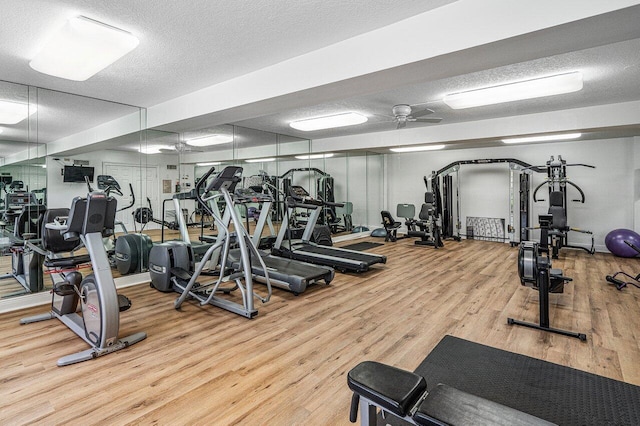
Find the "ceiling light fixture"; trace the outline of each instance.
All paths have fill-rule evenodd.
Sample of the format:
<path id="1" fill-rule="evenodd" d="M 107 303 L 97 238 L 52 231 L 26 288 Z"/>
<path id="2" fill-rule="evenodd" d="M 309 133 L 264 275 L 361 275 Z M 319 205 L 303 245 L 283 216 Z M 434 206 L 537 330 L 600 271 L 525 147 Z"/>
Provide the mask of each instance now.
<path id="1" fill-rule="evenodd" d="M 3 133 L 4 129 L 0 128 L 0 134 Z"/>
<path id="2" fill-rule="evenodd" d="M 12 125 L 20 122 L 37 112 L 37 108 L 35 106 L 24 103 L 10 101 L 0 100 L 0 123 Z"/>
<path id="3" fill-rule="evenodd" d="M 390 148 L 391 151 L 399 153 L 426 151 L 439 150 L 445 148 L 445 144 L 436 144 L 432 145 L 427 145 L 410 147 Z"/>
<path id="4" fill-rule="evenodd" d="M 369 120 L 366 116 L 352 112 L 344 113 L 328 116 L 304 120 L 294 121 L 289 124 L 292 128 L 303 131 L 310 131 L 342 127 L 361 124 Z"/>
<path id="5" fill-rule="evenodd" d="M 82 16 L 78 16 L 68 20 L 65 25 L 49 38 L 29 64 L 35 71 L 66 79 L 78 81 L 84 81 L 113 63 L 137 47 L 139 40 L 130 33 L 95 20 Z"/>
<path id="6" fill-rule="evenodd" d="M 202 166 L 200 167 L 210 166 L 214 166 L 219 165 L 222 163 L 220 162 L 207 162 L 203 163 L 196 163 L 196 166 Z"/>
<path id="7" fill-rule="evenodd" d="M 566 134 L 543 135 L 539 136 L 525 137 L 505 139 L 502 139 L 502 142 L 506 144 L 528 143 L 533 142 L 542 142 L 555 141 L 576 139 L 581 137 L 583 135 L 580 133 L 564 133 Z"/>
<path id="8" fill-rule="evenodd" d="M 252 159 L 244 160 L 248 163 L 252 163 L 267 162 L 272 162 L 276 160 L 276 159 L 272 157 L 270 158 L 264 158 Z"/>
<path id="9" fill-rule="evenodd" d="M 184 140 L 189 145 L 199 147 L 203 147 L 216 145 L 229 143 L 233 142 L 233 136 L 217 134 L 212 134 L 214 135 L 210 135 Z"/>
<path id="10" fill-rule="evenodd" d="M 163 145 L 150 145 L 138 148 L 138 152 L 145 154 L 160 154 L 162 149 L 173 149 L 173 147 L 171 147 Z"/>
<path id="11" fill-rule="evenodd" d="M 580 71 L 566 73 L 501 85 L 446 95 L 443 99 L 443 102 L 453 109 L 461 109 L 488 105 L 535 98 L 575 92 L 583 89 L 583 79 Z"/>
<path id="12" fill-rule="evenodd" d="M 319 159 L 330 158 L 334 156 L 334 154 L 332 153 L 326 153 L 324 154 L 319 154 L 303 155 L 295 156 L 296 159 L 305 160 Z"/>

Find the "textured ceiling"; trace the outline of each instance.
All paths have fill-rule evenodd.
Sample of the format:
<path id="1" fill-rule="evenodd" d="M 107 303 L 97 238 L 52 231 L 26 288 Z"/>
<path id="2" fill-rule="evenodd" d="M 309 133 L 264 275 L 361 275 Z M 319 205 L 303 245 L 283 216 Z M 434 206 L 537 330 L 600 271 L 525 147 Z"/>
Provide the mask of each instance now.
<path id="1" fill-rule="evenodd" d="M 237 125 L 300 137 L 318 139 L 346 135 L 395 129 L 395 123 L 391 122 L 391 107 L 397 104 L 419 105 L 415 109 L 429 108 L 435 112 L 428 117 L 441 117 L 444 124 L 536 113 L 547 111 L 631 101 L 640 99 L 640 38 L 568 53 L 438 80 L 404 86 L 391 90 L 364 96 L 345 99 L 237 122 Z M 583 73 L 584 87 L 580 92 L 564 95 L 454 111 L 442 102 L 443 95 L 488 86 L 529 79 L 537 76 L 558 74 L 578 70 Z M 368 116 L 369 121 L 361 125 L 310 132 L 303 132 L 291 128 L 288 123 L 295 120 L 328 115 L 348 111 L 358 112 Z M 408 127 L 433 126 L 435 124 L 408 123 Z"/>
<path id="2" fill-rule="evenodd" d="M 112 0 L 104 3 L 75 0 L 0 0 L 3 24 L 0 28 L 0 80 L 29 84 L 55 90 L 31 89 L 0 81 L 0 98 L 38 102 L 37 125 L 29 129 L 26 121 L 0 134 L 0 157 L 16 150 L 14 141 L 34 140 L 49 142 L 86 131 L 137 111 L 132 105 L 147 107 L 229 80 L 451 3 L 446 9 L 459 4 L 465 11 L 471 4 L 442 0 L 404 2 L 379 0 L 339 1 L 308 1 L 260 0 L 245 2 Z M 149 138 L 169 143 L 231 127 L 224 123 L 307 139 L 319 139 L 395 129 L 388 116 L 392 106 L 399 103 L 416 104 L 433 109 L 444 125 L 640 100 L 640 5 L 629 8 L 575 21 L 464 50 L 450 50 L 440 56 L 344 80 L 268 100 L 266 112 L 250 104 L 171 122 L 159 128 L 172 134 L 157 133 Z M 44 36 L 70 16 L 80 14 L 103 21 L 136 34 L 140 39 L 139 48 L 85 82 L 73 82 L 37 73 L 27 63 Z M 584 73 L 585 87 L 579 93 L 465 110 L 452 110 L 441 102 L 443 94 L 578 69 Z M 370 117 L 364 125 L 316 132 L 298 132 L 288 126 L 289 121 L 355 110 Z M 637 134 L 640 126 L 613 126 L 609 129 L 598 129 L 598 137 L 624 137 Z M 235 137 L 243 143 L 270 143 L 274 135 L 245 131 Z M 430 27 L 424 29 L 424 44 L 447 41 Z M 137 139 L 123 136 L 110 141 L 134 149 Z M 407 41 L 395 27 L 391 38 L 401 50 Z M 109 147 L 108 142 L 86 150 Z M 407 128 L 438 125 L 410 124 Z M 64 92 L 88 96 L 84 98 L 70 96 Z M 105 99 L 121 103 L 111 104 L 97 100 Z M 72 152 L 81 152 L 82 148 L 74 147 Z"/>
<path id="3" fill-rule="evenodd" d="M 402 2 L 395 0 L 260 0 L 246 1 L 174 0 L 120 0 L 98 1 L 74 0 L 1 0 L 0 4 L 2 20 L 0 27 L 0 56 L 2 63 L 0 79 L 42 87 L 133 105 L 145 107 L 242 75 L 398 21 L 452 2 L 452 0 L 426 0 Z M 41 74 L 31 69 L 28 63 L 48 34 L 70 17 L 80 14 L 134 33 L 141 41 L 135 50 L 85 82 L 74 82 Z"/>

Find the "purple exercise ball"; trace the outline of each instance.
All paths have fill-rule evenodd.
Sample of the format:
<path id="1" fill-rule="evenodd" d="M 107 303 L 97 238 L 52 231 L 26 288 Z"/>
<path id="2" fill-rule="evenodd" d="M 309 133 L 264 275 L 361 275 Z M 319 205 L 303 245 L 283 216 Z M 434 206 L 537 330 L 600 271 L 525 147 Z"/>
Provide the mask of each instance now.
<path id="1" fill-rule="evenodd" d="M 632 230 L 626 229 L 615 229 L 608 233 L 605 239 L 605 244 L 608 250 L 616 256 L 628 258 L 637 256 L 639 253 L 627 244 L 624 242 L 627 241 L 633 244 L 637 247 L 640 247 L 640 235 Z"/>

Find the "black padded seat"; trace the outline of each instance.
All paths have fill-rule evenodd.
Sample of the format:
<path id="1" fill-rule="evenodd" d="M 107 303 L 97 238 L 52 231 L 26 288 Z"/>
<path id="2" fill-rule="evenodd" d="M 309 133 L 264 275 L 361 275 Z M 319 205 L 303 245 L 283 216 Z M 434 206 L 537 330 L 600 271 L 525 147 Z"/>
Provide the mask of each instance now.
<path id="1" fill-rule="evenodd" d="M 371 401 L 383 409 L 401 417 L 405 417 L 421 395 L 426 391 L 427 384 L 424 378 L 411 372 L 373 361 L 364 361 L 348 372 L 348 387 L 357 394 Z"/>
<path id="2" fill-rule="evenodd" d="M 567 217 L 566 210 L 564 206 L 564 197 L 562 192 L 556 191 L 550 192 L 550 206 L 548 210 L 548 214 L 552 215 L 552 220 L 551 227 L 549 234 L 563 235 L 570 229 L 567 223 Z"/>
<path id="3" fill-rule="evenodd" d="M 397 229 L 402 225 L 401 222 L 395 220 L 389 211 L 381 211 L 382 221 L 386 234 L 385 241 L 391 241 L 393 242 L 397 240 Z"/>
<path id="4" fill-rule="evenodd" d="M 70 209 L 66 208 L 47 209 L 42 218 L 41 231 L 43 249 L 57 253 L 73 251 L 79 244 L 79 238 L 71 240 L 65 240 L 59 231 L 46 228 L 46 223 L 53 223 L 56 217 L 67 217 Z"/>
<path id="5" fill-rule="evenodd" d="M 29 239 L 24 236 L 29 235 L 33 238 L 39 238 L 41 232 L 38 226 L 40 217 L 46 210 L 46 206 L 39 204 L 28 204 L 23 206 L 23 208 L 16 220 L 16 225 L 14 231 L 15 236 L 21 239 Z"/>
<path id="6" fill-rule="evenodd" d="M 509 407 L 459 390 L 443 384 L 438 384 L 420 404 L 412 417 L 416 424 L 426 426 L 446 424 L 459 425 L 490 426 L 532 426 L 553 425 L 553 423 Z"/>

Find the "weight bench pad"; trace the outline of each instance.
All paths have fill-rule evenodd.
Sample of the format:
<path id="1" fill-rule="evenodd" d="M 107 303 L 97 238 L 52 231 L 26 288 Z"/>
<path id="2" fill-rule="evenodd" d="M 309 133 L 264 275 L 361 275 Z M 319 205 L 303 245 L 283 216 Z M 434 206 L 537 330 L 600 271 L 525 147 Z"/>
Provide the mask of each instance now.
<path id="1" fill-rule="evenodd" d="M 513 426 L 553 425 L 554 424 L 534 416 L 486 399 L 467 393 L 443 384 L 438 384 L 421 403 L 413 416 L 413 420 L 419 425 L 438 425 L 442 422 L 449 424 L 482 426 L 486 425 Z"/>
<path id="2" fill-rule="evenodd" d="M 372 361 L 364 361 L 348 372 L 348 387 L 354 392 L 371 401 L 381 408 L 402 417 L 406 416 L 413 405 L 426 390 L 427 384 L 423 377 L 407 371 Z"/>

